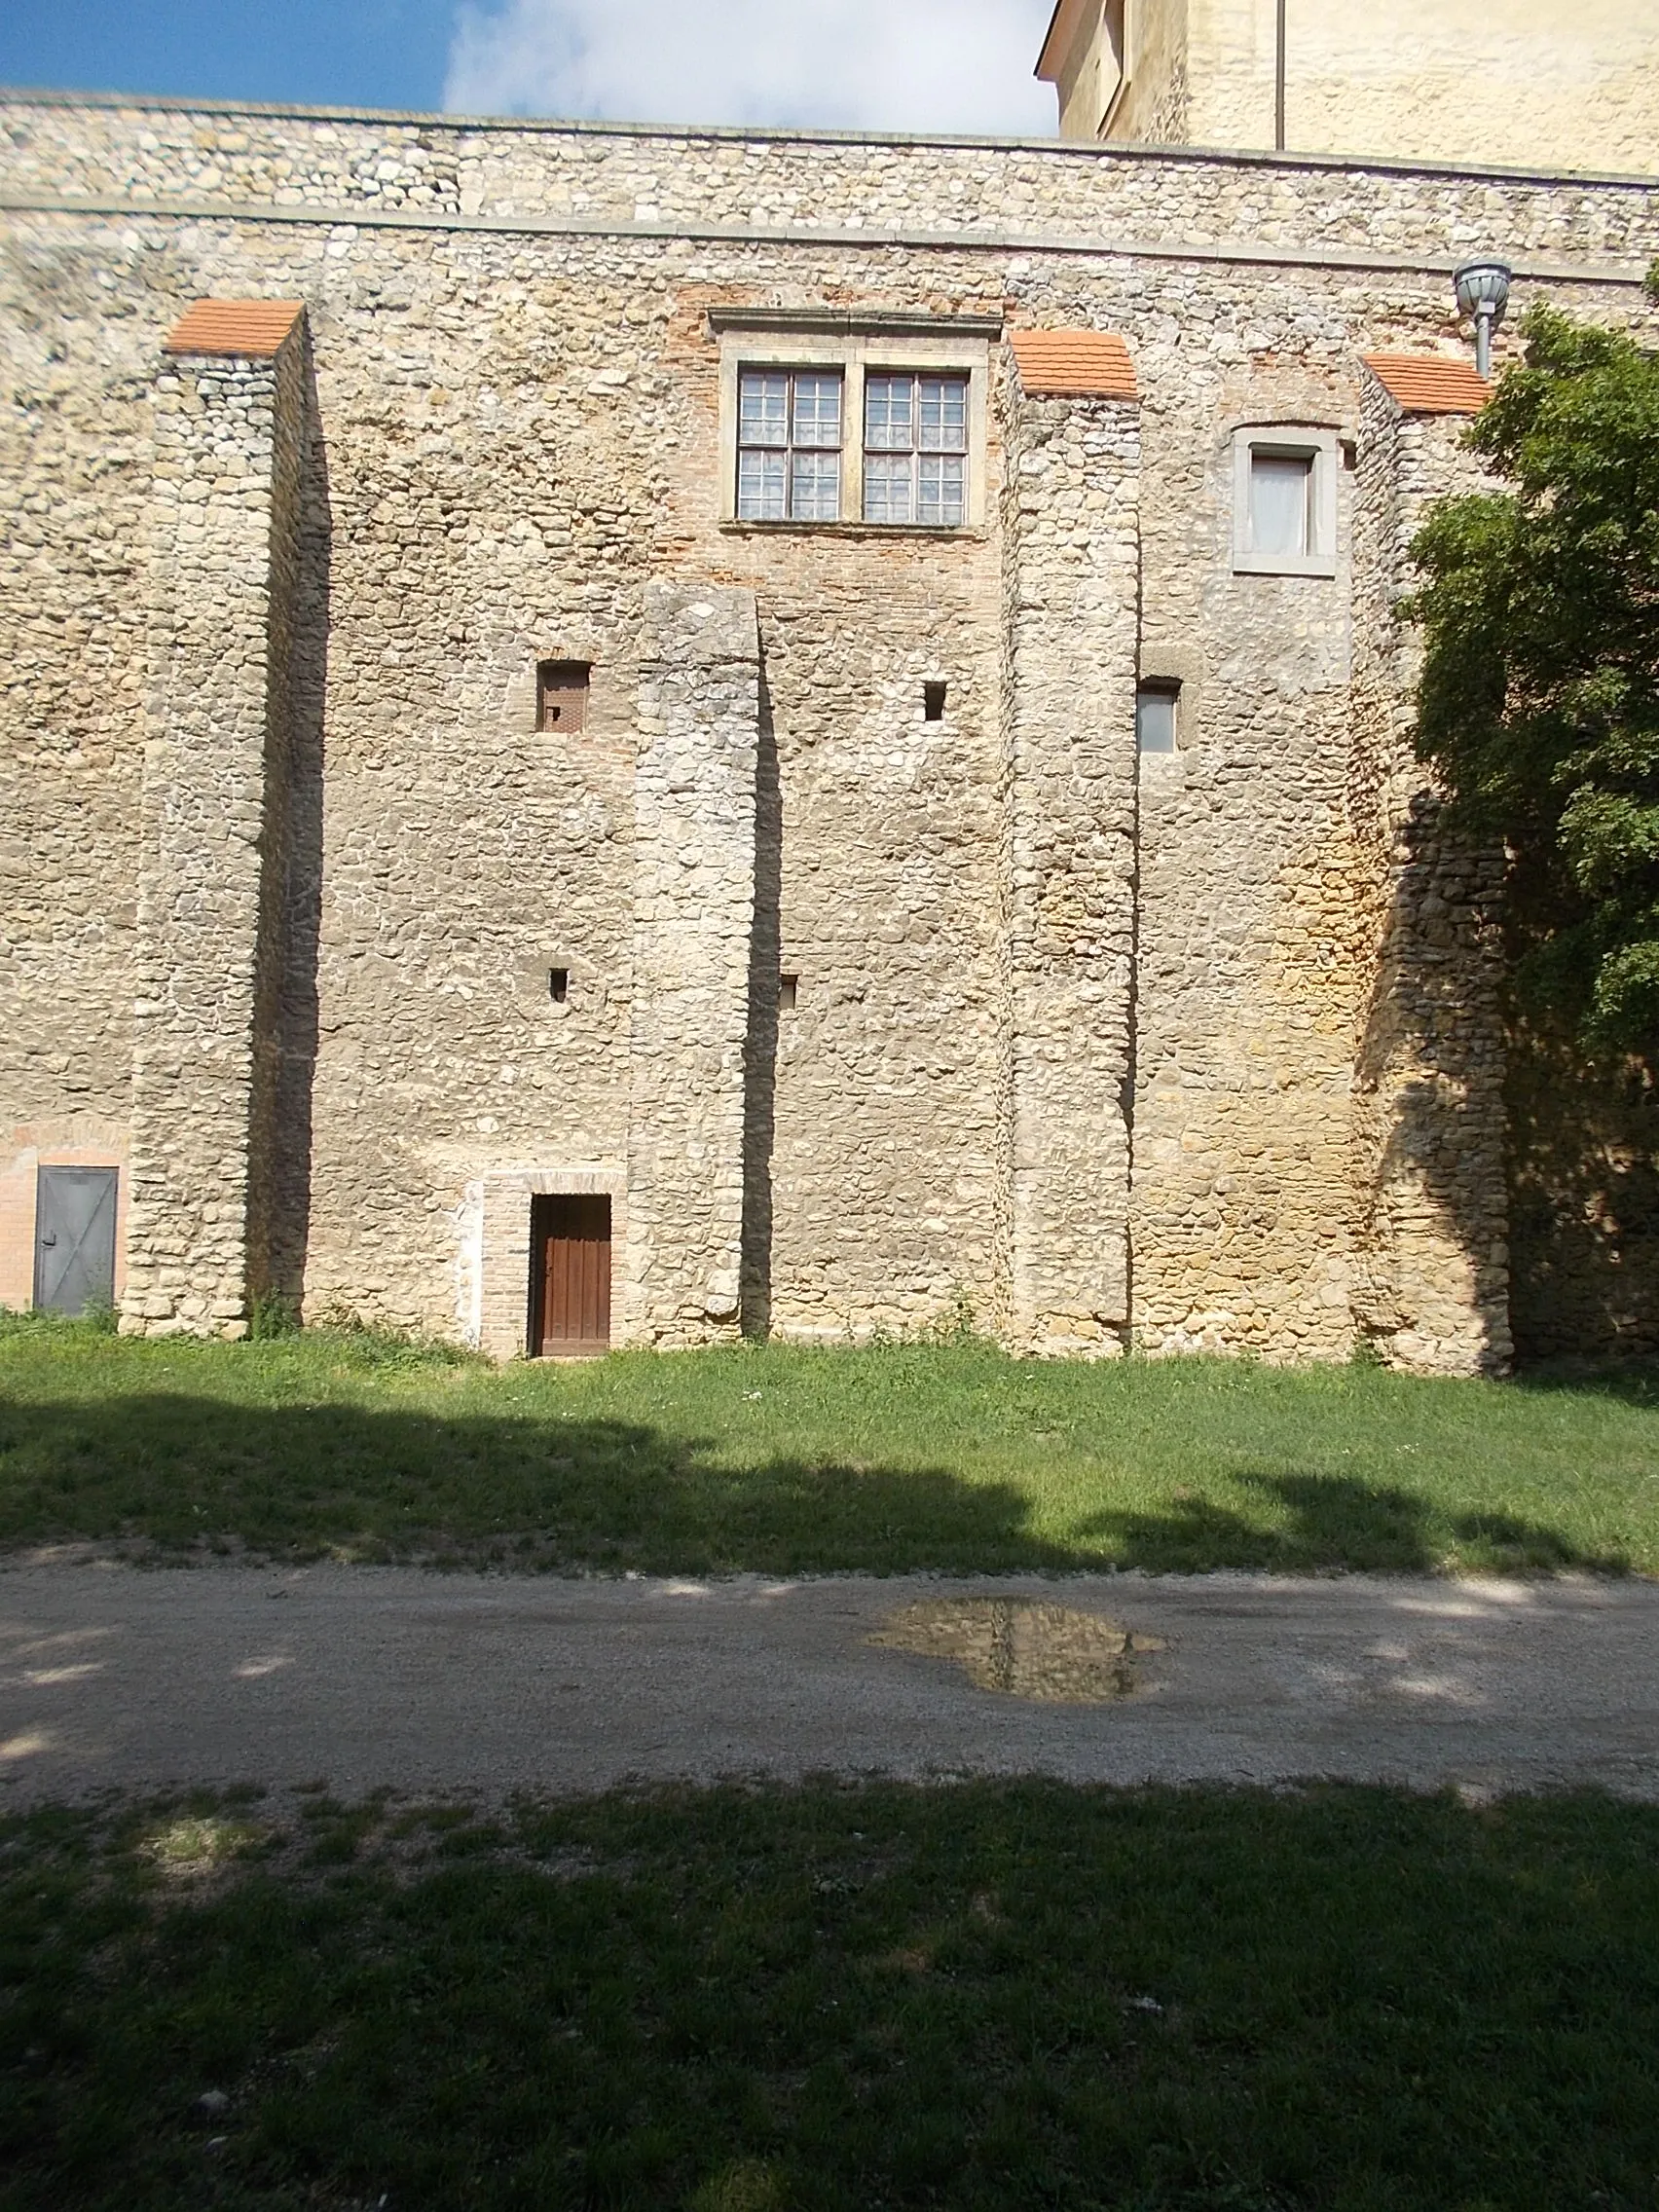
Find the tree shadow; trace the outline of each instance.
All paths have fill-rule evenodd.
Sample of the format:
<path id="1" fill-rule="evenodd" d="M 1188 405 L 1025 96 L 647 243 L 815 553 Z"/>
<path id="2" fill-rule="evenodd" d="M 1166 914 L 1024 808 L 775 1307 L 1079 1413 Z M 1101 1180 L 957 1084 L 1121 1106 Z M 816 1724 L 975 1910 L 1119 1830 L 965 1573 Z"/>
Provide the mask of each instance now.
<path id="1" fill-rule="evenodd" d="M 1246 1470 L 1233 1474 L 1232 1485 L 1262 1499 L 1266 1512 L 1261 1520 L 1208 1497 L 1178 1500 L 1166 1511 L 1096 1514 L 1086 1524 L 1089 1533 L 1105 1540 L 1123 1565 L 1166 1571 L 1200 1570 L 1217 1566 L 1307 1573 L 1363 1570 L 1430 1573 L 1444 1570 L 1453 1553 L 1462 1567 L 1541 1574 L 1577 1570 L 1618 1575 L 1631 1571 L 1629 1557 L 1618 1551 L 1589 1553 L 1550 1528 L 1502 1512 L 1439 1512 L 1429 1500 L 1405 1489 L 1347 1476 Z"/>
<path id="2" fill-rule="evenodd" d="M 224 1553 L 561 1570 L 801 1573 L 833 1571 L 982 1573 L 1139 1567 L 1151 1570 L 1434 1571 L 1456 1565 L 1515 1572 L 1630 1571 L 1622 1552 L 1587 1552 L 1556 1530 L 1504 1513 L 1456 1513 L 1398 1486 L 1311 1472 L 1228 1471 L 1207 1495 L 1180 1493 L 1154 1508 L 1117 1509 L 1101 1475 L 1101 1504 L 1057 1537 L 1037 1527 L 1034 1492 L 1014 1481 L 970 1480 L 946 1466 L 895 1467 L 764 1451 L 734 1464 L 730 1444 L 628 1419 L 370 1409 L 354 1403 L 241 1404 L 194 1393 L 138 1393 L 0 1404 L 0 1548 L 89 1541 L 166 1556 Z"/>
<path id="3" fill-rule="evenodd" d="M 1355 1134 L 1361 1170 L 1360 1248 L 1364 1277 L 1354 1309 L 1363 1334 L 1384 1343 L 1401 1334 L 1442 1334 L 1455 1308 L 1446 1285 L 1466 1270 L 1472 1311 L 1461 1327 L 1483 1372 L 1507 1372 L 1513 1347 L 1509 1320 L 1499 974 L 1489 916 L 1501 880 L 1498 860 L 1447 834 L 1439 800 L 1419 790 L 1395 833 L 1400 846 L 1355 1063 Z"/>
<path id="4" fill-rule="evenodd" d="M 1659 1088 L 1650 1072 L 1633 1063 L 1610 1068 L 1589 1068 L 1568 1038 L 1518 1017 L 1511 1024 L 1507 1085 L 1510 1139 L 1511 1242 L 1514 1254 L 1513 1317 L 1518 1355 L 1530 1361 L 1659 1353 Z"/>
<path id="5" fill-rule="evenodd" d="M 1589 1357 L 1547 1361 L 1514 1379 L 1512 1387 L 1542 1395 L 1561 1393 L 1601 1397 L 1642 1410 L 1659 1409 L 1659 1358 L 1598 1361 Z"/>

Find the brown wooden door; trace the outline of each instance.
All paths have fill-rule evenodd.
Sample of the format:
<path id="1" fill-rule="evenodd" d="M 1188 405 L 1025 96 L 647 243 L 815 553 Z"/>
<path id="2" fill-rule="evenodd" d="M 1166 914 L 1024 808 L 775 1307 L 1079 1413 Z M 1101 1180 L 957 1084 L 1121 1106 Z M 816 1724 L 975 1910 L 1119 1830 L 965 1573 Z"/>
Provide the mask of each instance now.
<path id="1" fill-rule="evenodd" d="M 609 1349 L 611 1223 L 609 1197 L 548 1196 L 535 1198 L 533 1203 L 531 1348 L 533 1355 L 547 1357 L 592 1356 Z"/>

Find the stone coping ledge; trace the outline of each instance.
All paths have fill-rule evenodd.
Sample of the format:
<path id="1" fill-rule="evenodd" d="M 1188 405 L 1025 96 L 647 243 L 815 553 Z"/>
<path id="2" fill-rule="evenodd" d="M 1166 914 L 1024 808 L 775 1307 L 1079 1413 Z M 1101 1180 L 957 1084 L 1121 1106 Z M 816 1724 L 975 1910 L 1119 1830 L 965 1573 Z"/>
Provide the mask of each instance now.
<path id="1" fill-rule="evenodd" d="M 305 120 L 477 131 L 885 147 L 959 148 L 1031 152 L 1082 161 L 1155 161 L 1300 171 L 1372 171 L 1386 174 L 1486 178 L 1514 183 L 1597 185 L 1659 193 L 1659 174 L 1417 161 L 1366 153 L 1331 155 L 1133 141 L 1108 142 L 983 133 L 873 132 L 821 128 L 682 124 L 568 118 L 499 116 L 203 98 L 149 92 L 0 86 L 0 106 L 96 107 L 105 109 Z"/>
<path id="2" fill-rule="evenodd" d="M 1466 253 L 1414 256 L 1369 252 L 1363 248 L 1212 241 L 1186 242 L 973 230 L 942 232 L 868 227 L 749 226 L 689 219 L 678 222 L 545 214 L 477 215 L 411 209 L 384 210 L 351 203 L 288 205 L 179 196 L 161 199 L 36 194 L 0 189 L 0 212 L 323 227 L 334 230 L 384 229 L 513 237 L 581 237 L 926 251 L 1061 255 L 1097 260 L 1160 260 L 1172 262 L 1452 276 L 1467 259 Z M 1517 253 L 1509 261 L 1514 276 L 1527 281 L 1644 288 L 1647 266 L 1531 260 Z"/>

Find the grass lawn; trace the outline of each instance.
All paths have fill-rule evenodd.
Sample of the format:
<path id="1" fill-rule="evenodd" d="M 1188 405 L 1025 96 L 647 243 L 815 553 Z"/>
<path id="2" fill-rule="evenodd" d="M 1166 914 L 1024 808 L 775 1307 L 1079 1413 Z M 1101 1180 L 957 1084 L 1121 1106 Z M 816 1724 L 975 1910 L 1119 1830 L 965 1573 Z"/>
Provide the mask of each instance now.
<path id="1" fill-rule="evenodd" d="M 1102 1567 L 1659 1571 L 1659 1378 L 1639 1372 L 1569 1383 L 1422 1381 L 1363 1367 L 1283 1371 L 1234 1361 L 1017 1363 L 981 1345 L 827 1350 L 778 1346 L 506 1368 L 372 1337 L 320 1332 L 242 1346 L 121 1340 L 90 1324 L 0 1322 L 0 1546 L 127 1539 L 167 1555 L 240 1543 L 266 1556 L 403 1559 L 611 1571 L 1014 1570 Z"/>
<path id="2" fill-rule="evenodd" d="M 873 2212 L 873 2207 L 1067 2207 L 1079 2212 L 1528 2212 L 1653 2207 L 1659 2188 L 1659 1810 L 1587 1794 L 1466 1805 L 1369 1788 L 1098 1792 L 1038 1784 L 622 1796 L 498 1814 L 250 1797 L 30 1813 L 0 1822 L 0 2205 L 11 2211 L 365 2208 L 684 2207 L 686 2212 Z"/>

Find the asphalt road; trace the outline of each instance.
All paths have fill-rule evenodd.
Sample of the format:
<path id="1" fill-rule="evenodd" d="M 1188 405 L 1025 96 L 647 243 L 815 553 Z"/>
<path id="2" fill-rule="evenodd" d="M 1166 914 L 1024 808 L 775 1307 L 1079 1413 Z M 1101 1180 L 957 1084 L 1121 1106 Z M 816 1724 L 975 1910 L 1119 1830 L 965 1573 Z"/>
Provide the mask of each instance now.
<path id="1" fill-rule="evenodd" d="M 1088 1783 L 1331 1776 L 1493 1790 L 1589 1783 L 1659 1799 L 1659 1584 L 1641 1581 L 1458 1582 L 1381 1577 L 1301 1580 L 1246 1576 L 1067 1578 L 569 1581 L 351 1567 L 167 1569 L 54 1564 L 0 1570 L 0 1803 L 187 1783 L 327 1783 L 345 1794 L 386 1784 L 412 1793 L 587 1792 L 626 1781 L 826 1773 L 904 1777 L 1037 1773 Z M 1107 1680 L 1098 1653 L 1123 1651 L 1116 1698 L 1065 1703 Z M 894 1620 L 919 1651 L 873 1641 Z"/>

